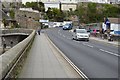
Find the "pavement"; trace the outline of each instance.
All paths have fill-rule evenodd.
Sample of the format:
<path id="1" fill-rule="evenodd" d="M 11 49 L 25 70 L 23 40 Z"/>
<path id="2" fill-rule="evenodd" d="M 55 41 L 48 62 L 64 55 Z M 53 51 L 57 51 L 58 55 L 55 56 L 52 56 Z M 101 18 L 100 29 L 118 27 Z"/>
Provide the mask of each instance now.
<path id="1" fill-rule="evenodd" d="M 109 41 L 106 39 L 104 39 L 96 37 L 90 37 L 91 41 L 93 39 L 94 40 L 106 43 L 111 44 L 116 46 L 120 45 L 120 42 L 114 41 Z"/>
<path id="2" fill-rule="evenodd" d="M 31 49 L 25 63 L 23 68 L 19 76 L 19 78 L 80 78 L 80 76 L 78 74 L 69 64 L 61 55 L 57 50 L 55 50 L 48 40 L 47 36 L 43 33 L 40 34 L 42 35 L 36 35 L 36 36 Z"/>

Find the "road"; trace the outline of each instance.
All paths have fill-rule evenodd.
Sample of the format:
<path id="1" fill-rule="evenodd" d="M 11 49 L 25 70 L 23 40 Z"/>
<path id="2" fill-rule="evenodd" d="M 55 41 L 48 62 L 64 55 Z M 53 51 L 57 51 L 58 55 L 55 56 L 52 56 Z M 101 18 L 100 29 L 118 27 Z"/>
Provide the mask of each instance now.
<path id="1" fill-rule="evenodd" d="M 54 28 L 56 29 L 52 29 L 46 30 L 46 34 L 47 33 L 49 37 L 58 48 L 79 68 L 90 78 L 118 78 L 118 55 L 119 57 L 118 51 L 118 47 L 117 47 L 113 45 L 107 44 L 97 41 L 91 40 L 88 42 L 82 41 L 78 41 L 72 40 L 72 33 L 68 31 L 64 31 L 60 28 Z"/>

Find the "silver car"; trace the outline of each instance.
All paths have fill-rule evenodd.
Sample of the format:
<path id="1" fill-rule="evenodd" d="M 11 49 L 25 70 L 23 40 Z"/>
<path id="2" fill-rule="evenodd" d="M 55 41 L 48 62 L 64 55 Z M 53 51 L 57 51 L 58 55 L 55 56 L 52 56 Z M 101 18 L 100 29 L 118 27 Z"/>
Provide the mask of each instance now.
<path id="1" fill-rule="evenodd" d="M 73 39 L 78 40 L 84 40 L 89 41 L 89 34 L 86 29 L 74 29 L 73 34 Z"/>

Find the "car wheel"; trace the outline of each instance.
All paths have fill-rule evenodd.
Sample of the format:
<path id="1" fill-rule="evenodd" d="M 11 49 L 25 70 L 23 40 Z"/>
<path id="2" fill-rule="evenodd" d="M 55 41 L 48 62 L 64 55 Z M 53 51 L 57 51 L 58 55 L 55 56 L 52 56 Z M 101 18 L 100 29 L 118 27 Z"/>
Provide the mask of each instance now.
<path id="1" fill-rule="evenodd" d="M 88 42 L 89 40 L 90 39 L 85 40 Z"/>
<path id="2" fill-rule="evenodd" d="M 72 40 L 75 40 L 73 37 Z"/>
<path id="3" fill-rule="evenodd" d="M 75 37 L 76 41 L 78 41 L 77 36 Z"/>

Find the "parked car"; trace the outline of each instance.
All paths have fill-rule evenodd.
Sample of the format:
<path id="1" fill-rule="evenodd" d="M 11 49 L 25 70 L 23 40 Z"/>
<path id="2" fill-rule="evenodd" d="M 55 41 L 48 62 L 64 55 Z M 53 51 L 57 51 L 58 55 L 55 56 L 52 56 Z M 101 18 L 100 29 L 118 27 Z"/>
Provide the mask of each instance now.
<path id="1" fill-rule="evenodd" d="M 74 29 L 73 32 L 73 39 L 78 40 L 82 40 L 89 41 L 89 34 L 86 29 Z"/>

